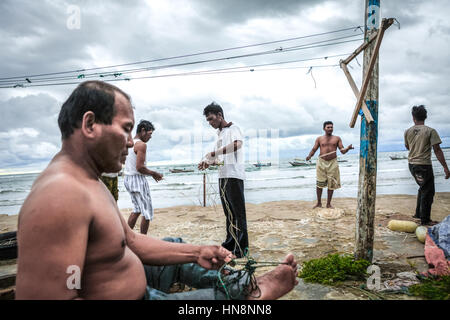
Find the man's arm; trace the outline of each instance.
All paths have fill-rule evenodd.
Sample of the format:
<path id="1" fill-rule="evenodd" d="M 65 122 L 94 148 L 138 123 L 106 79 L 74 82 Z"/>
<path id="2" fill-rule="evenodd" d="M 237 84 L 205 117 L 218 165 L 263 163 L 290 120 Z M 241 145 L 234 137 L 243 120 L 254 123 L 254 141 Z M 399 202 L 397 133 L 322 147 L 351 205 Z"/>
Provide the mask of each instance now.
<path id="1" fill-rule="evenodd" d="M 18 235 L 18 269 L 16 281 L 16 299 L 79 299 L 77 288 L 70 287 L 77 281 L 70 281 L 78 275 L 81 281 L 84 266 L 88 237 L 89 228 L 92 218 L 89 210 L 85 205 L 88 201 L 84 195 L 84 191 L 77 190 L 76 183 L 65 177 L 65 181 L 61 181 L 43 189 L 38 190 L 39 194 L 31 195 L 31 199 L 25 203 L 19 216 Z"/>
<path id="2" fill-rule="evenodd" d="M 190 263 L 196 263 L 207 269 L 217 269 L 225 263 L 230 261 L 234 256 L 226 249 L 220 246 L 209 245 L 207 246 L 202 246 L 183 243 L 174 243 L 161 240 L 137 233 L 131 230 L 123 217 L 121 217 L 125 230 L 128 246 L 140 259 L 144 264 L 153 265 L 168 265 Z"/>
<path id="3" fill-rule="evenodd" d="M 409 149 L 409 145 L 407 139 L 407 131 L 405 131 L 404 136 L 404 141 L 405 147 L 408 151 Z"/>
<path id="4" fill-rule="evenodd" d="M 209 153 L 212 158 L 216 157 L 216 156 L 230 153 L 235 152 L 242 147 L 242 141 L 240 140 L 236 140 L 231 143 L 215 151 Z"/>
<path id="5" fill-rule="evenodd" d="M 319 142 L 319 138 L 320 137 L 316 138 L 315 143 L 312 149 L 309 154 L 306 158 L 306 159 L 308 162 L 315 153 L 318 149 L 320 145 Z"/>
<path id="6" fill-rule="evenodd" d="M 146 143 L 140 142 L 139 141 L 135 143 L 134 149 L 137 155 L 136 166 L 136 170 L 142 174 L 152 176 L 157 182 L 161 180 L 163 176 L 157 172 L 151 170 L 146 167 L 146 151 L 147 147 Z"/>
<path id="7" fill-rule="evenodd" d="M 443 152 L 440 146 L 440 144 L 434 144 L 433 147 L 434 152 L 436 156 L 436 157 L 441 164 L 443 166 L 445 175 L 445 179 L 448 179 L 450 176 L 450 172 L 447 165 Z"/>
<path id="8" fill-rule="evenodd" d="M 217 164 L 217 156 L 237 151 L 239 149 L 242 147 L 242 141 L 240 140 L 236 140 L 231 143 L 215 151 L 210 152 L 205 155 L 206 162 L 205 160 L 201 161 L 198 165 L 198 170 L 203 170 L 209 167 L 209 165 L 216 164 Z"/>
<path id="9" fill-rule="evenodd" d="M 338 147 L 340 151 L 342 154 L 346 154 L 349 150 L 354 149 L 351 143 L 347 148 L 344 148 L 341 138 L 339 137 L 338 143 Z"/>

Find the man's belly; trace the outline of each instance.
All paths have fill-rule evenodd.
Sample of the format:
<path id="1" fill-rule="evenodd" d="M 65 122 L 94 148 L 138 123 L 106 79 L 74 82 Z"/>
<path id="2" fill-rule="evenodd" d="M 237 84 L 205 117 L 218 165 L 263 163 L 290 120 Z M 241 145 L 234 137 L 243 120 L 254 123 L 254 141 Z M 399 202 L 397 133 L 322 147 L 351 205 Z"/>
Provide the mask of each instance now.
<path id="1" fill-rule="evenodd" d="M 144 295 L 146 287 L 146 279 L 143 265 L 139 258 L 126 246 L 124 255 L 120 260 L 109 263 L 103 262 L 96 264 L 86 265 L 82 276 L 81 289 L 79 292 L 81 298 L 88 299 L 114 299 L 119 300 L 132 299 L 141 299 Z"/>

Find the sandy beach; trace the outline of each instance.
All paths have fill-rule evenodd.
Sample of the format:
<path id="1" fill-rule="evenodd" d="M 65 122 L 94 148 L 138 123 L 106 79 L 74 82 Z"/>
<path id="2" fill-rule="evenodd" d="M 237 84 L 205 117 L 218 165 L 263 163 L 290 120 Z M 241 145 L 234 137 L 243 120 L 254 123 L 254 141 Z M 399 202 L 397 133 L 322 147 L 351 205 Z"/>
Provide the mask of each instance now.
<path id="1" fill-rule="evenodd" d="M 324 256 L 330 253 L 353 253 L 354 249 L 356 202 L 355 198 L 337 198 L 333 200 L 334 209 L 317 208 L 313 210 L 314 201 L 278 201 L 259 204 L 247 204 L 247 215 L 250 246 L 250 255 L 259 261 L 280 261 L 287 253 L 292 252 L 300 264 L 307 260 Z M 423 256 L 423 244 L 418 241 L 413 233 L 393 232 L 386 227 L 390 219 L 394 219 L 414 221 L 411 217 L 415 209 L 416 197 L 407 195 L 379 195 L 376 201 L 375 237 L 374 248 L 374 262 L 381 267 L 382 279 L 388 279 L 398 272 L 407 271 L 427 271 L 427 265 L 424 257 L 410 258 L 414 256 Z M 225 237 L 225 219 L 221 206 L 202 207 L 198 206 L 179 206 L 163 209 L 156 209 L 154 219 L 150 226 L 148 235 L 159 239 L 166 236 L 181 237 L 186 242 L 197 244 L 220 244 Z M 337 288 L 330 288 L 301 282 L 297 287 L 282 299 L 368 299 L 356 290 Z M 431 219 L 441 221 L 450 213 L 450 192 L 436 194 L 433 205 Z M 0 232 L 17 230 L 17 215 L 0 215 Z M 131 209 L 121 210 L 126 220 Z M 258 269 L 257 273 L 263 272 L 268 269 Z M 139 222 L 134 229 L 139 232 Z"/>

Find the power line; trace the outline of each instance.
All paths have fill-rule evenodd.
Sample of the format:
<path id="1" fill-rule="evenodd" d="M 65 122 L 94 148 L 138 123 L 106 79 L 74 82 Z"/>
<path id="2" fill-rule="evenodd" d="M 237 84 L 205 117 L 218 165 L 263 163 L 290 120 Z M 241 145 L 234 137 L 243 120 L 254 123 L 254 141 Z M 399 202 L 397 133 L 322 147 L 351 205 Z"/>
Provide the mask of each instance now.
<path id="1" fill-rule="evenodd" d="M 118 70 L 108 75 L 104 75 L 100 73 L 96 73 L 83 75 L 82 79 L 91 78 L 98 76 L 102 77 L 111 76 L 117 77 L 126 74 L 169 68 L 198 64 L 222 61 L 256 56 L 270 54 L 281 53 L 308 49 L 328 46 L 351 42 L 362 40 L 360 39 L 356 39 L 326 43 L 325 42 L 350 38 L 360 35 L 353 35 L 351 36 L 347 36 L 310 43 L 306 44 L 283 48 L 260 52 L 246 54 L 235 56 L 216 58 L 197 61 L 166 65 L 155 66 L 143 68 L 126 70 Z M 0 82 L 4 84 L 1 88 L 5 88 L 5 85 L 9 84 L 11 86 L 23 86 L 23 84 L 35 82 L 44 82 L 62 80 L 70 80 L 74 79 L 73 76 L 66 76 L 64 77 L 58 77 L 34 79 L 31 82 L 27 77 L 27 82 L 6 81 L 4 80 Z M 32 85 L 27 85 L 28 87 Z"/>
<path id="2" fill-rule="evenodd" d="M 56 75 L 71 73 L 76 73 L 97 70 L 114 68 L 147 63 L 154 62 L 197 56 L 207 54 L 222 52 L 241 49 L 259 46 L 303 39 L 336 33 L 351 30 L 360 30 L 362 26 L 355 26 L 353 27 L 345 28 L 326 32 L 296 37 L 266 42 L 222 49 L 206 51 L 201 52 L 182 55 L 163 58 L 147 60 L 143 61 L 100 67 L 86 68 L 74 70 L 58 72 L 36 74 L 32 75 L 15 76 L 11 77 L 6 77 L 0 78 L 0 80 L 4 80 L 23 79 L 33 77 Z"/>
<path id="3" fill-rule="evenodd" d="M 261 64 L 255 65 L 217 69 L 206 70 L 185 72 L 183 73 L 176 73 L 159 75 L 155 75 L 139 77 L 135 77 L 131 79 L 107 79 L 103 81 L 110 82 L 136 80 L 182 76 L 204 75 L 208 75 L 230 73 L 241 73 L 245 72 L 266 71 L 282 70 L 291 69 L 307 68 L 309 69 L 314 68 L 337 67 L 340 65 L 338 64 L 321 65 L 307 66 L 300 66 L 288 67 L 265 69 L 255 69 L 253 68 L 285 64 L 302 62 L 322 59 L 326 60 L 330 58 L 345 56 L 349 56 L 349 52 L 345 54 L 342 54 L 330 56 L 326 56 L 317 58 L 303 59 L 287 61 L 283 61 L 274 63 Z M 63 85 L 69 85 L 78 84 L 81 82 L 61 82 L 59 83 L 31 84 L 26 87 L 58 86 Z M 10 88 L 8 87 L 0 87 L 1 88 Z M 238 70 L 240 69 L 246 69 L 244 70 Z"/>

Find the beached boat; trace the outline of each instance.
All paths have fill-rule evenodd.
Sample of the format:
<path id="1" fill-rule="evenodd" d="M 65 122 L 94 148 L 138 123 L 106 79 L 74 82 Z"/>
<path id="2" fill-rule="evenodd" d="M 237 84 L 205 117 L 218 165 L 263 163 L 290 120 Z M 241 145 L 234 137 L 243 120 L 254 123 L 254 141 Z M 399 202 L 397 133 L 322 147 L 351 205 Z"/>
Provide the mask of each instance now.
<path id="1" fill-rule="evenodd" d="M 407 158 L 406 156 L 402 156 L 394 155 L 392 156 L 388 156 L 392 159 L 390 160 L 400 160 L 407 159 Z"/>
<path id="2" fill-rule="evenodd" d="M 0 234 L 0 260 L 4 260 L 13 259 L 17 258 L 17 232 L 15 231 L 13 232 L 9 232 Z"/>
<path id="3" fill-rule="evenodd" d="M 259 163 L 253 164 L 253 165 L 258 168 L 263 167 L 267 167 L 271 166 L 271 165 L 270 161 L 269 163 L 261 163 L 257 162 Z"/>
<path id="4" fill-rule="evenodd" d="M 175 169 L 170 169 L 168 170 L 172 173 L 183 173 L 194 172 L 194 170 L 179 169 L 173 168 Z"/>

